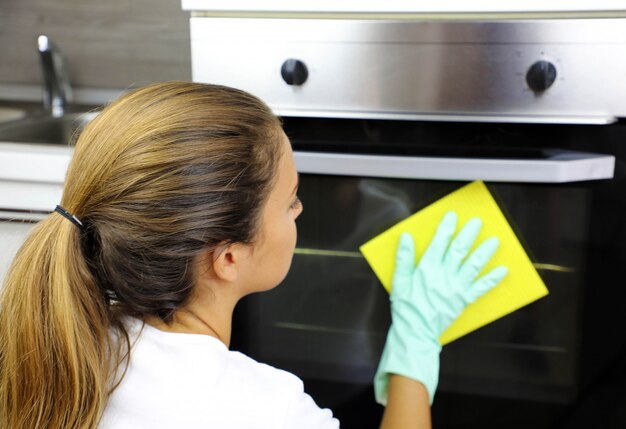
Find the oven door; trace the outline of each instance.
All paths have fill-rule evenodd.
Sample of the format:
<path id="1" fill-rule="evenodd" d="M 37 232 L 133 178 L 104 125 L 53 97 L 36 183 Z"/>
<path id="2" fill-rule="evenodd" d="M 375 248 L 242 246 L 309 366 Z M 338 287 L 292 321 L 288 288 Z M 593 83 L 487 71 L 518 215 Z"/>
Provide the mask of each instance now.
<path id="1" fill-rule="evenodd" d="M 623 231 L 624 214 L 623 180 L 619 168 L 614 179 L 614 155 L 604 148 L 604 153 L 577 150 L 572 144 L 557 149 L 517 148 L 509 144 L 465 147 L 460 157 L 456 145 L 408 145 L 378 136 L 375 144 L 352 145 L 349 141 L 335 142 L 303 138 L 303 128 L 290 129 L 300 177 L 300 196 L 306 209 L 298 220 L 299 239 L 290 272 L 282 285 L 269 292 L 247 297 L 236 311 L 234 346 L 258 360 L 295 373 L 305 381 L 305 387 L 320 405 L 332 408 L 344 427 L 373 428 L 379 426 L 381 410 L 374 402 L 371 381 L 380 357 L 390 322 L 388 295 L 358 250 L 360 245 L 408 216 L 472 180 L 485 180 L 548 288 L 550 295 L 442 348 L 440 382 L 433 410 L 435 427 L 552 427 L 576 413 L 587 394 L 587 387 L 597 385 L 601 373 L 610 369 L 624 334 L 606 335 L 621 313 L 605 314 L 615 309 L 613 298 L 624 298 L 624 291 L 610 279 L 624 262 L 624 246 L 616 235 Z M 518 125 L 507 132 L 537 132 Z M 583 354 L 583 346 L 592 348 L 593 353 Z M 597 341 L 608 336 L 609 342 Z M 549 126 L 538 126 L 553 132 Z"/>

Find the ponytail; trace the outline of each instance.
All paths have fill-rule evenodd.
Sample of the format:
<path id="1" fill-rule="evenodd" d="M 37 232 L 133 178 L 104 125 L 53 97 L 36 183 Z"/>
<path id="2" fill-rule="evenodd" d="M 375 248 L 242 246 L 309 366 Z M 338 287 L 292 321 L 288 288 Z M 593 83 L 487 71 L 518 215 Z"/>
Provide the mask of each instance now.
<path id="1" fill-rule="evenodd" d="M 110 363 L 119 360 L 110 358 L 109 319 L 105 300 L 88 269 L 80 244 L 81 230 L 55 212 L 37 225 L 16 256 L 5 280 L 0 297 L 0 428 L 92 428 L 96 426 L 105 405 L 111 386 L 111 373 L 115 370 Z"/>

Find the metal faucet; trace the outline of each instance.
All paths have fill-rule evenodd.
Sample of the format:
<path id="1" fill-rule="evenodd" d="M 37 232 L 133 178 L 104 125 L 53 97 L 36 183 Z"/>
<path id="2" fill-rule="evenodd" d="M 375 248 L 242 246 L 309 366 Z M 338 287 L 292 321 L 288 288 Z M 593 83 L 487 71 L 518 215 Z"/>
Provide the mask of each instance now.
<path id="1" fill-rule="evenodd" d="M 40 35 L 37 40 L 38 44 L 38 48 L 44 79 L 43 106 L 45 110 L 50 112 L 53 117 L 60 117 L 64 115 L 66 104 L 72 101 L 72 93 L 66 66 L 65 61 L 60 51 L 48 36 L 44 35 Z"/>

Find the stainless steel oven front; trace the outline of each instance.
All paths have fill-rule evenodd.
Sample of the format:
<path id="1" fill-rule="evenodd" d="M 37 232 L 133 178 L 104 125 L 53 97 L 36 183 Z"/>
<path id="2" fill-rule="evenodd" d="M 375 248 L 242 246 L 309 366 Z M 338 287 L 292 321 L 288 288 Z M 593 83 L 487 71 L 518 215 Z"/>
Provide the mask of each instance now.
<path id="1" fill-rule="evenodd" d="M 378 428 L 382 409 L 374 401 L 371 382 L 390 322 L 388 297 L 357 248 L 403 218 L 472 180 L 485 180 L 523 244 L 551 293 L 546 297 L 444 347 L 441 357 L 441 380 L 433 408 L 435 428 L 626 427 L 626 393 L 626 294 L 620 277 L 626 262 L 626 124 L 621 118 L 626 116 L 626 61 L 614 54 L 626 49 L 626 20 L 612 19 L 467 22 L 462 21 L 210 18 L 197 13 L 191 20 L 194 80 L 236 86 L 261 96 L 283 117 L 285 131 L 292 141 L 301 178 L 299 193 L 306 209 L 298 221 L 299 239 L 290 274 L 276 290 L 245 298 L 236 311 L 233 345 L 256 359 L 293 372 L 305 380 L 305 386 L 320 405 L 332 408 L 346 428 Z"/>

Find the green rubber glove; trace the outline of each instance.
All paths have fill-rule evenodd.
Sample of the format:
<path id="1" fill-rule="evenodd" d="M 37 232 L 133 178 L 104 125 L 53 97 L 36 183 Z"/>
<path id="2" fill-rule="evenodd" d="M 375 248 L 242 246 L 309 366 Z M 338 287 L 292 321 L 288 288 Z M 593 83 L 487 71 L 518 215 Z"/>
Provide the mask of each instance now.
<path id="1" fill-rule="evenodd" d="M 495 268 L 480 278 L 476 278 L 494 254 L 499 244 L 498 238 L 487 239 L 473 252 L 467 256 L 477 237 L 482 225 L 481 219 L 476 218 L 469 220 L 452 241 L 458 219 L 454 212 L 448 212 L 439 225 L 432 241 L 416 267 L 413 238 L 407 232 L 401 236 L 397 250 L 395 267 L 390 298 L 392 322 L 377 372 L 374 379 L 375 395 L 378 403 L 386 406 L 389 374 L 398 374 L 421 382 L 427 389 L 431 405 L 438 382 L 440 345 L 439 338 L 443 332 L 462 312 L 466 306 L 497 285 L 509 271 L 503 266 Z"/>

